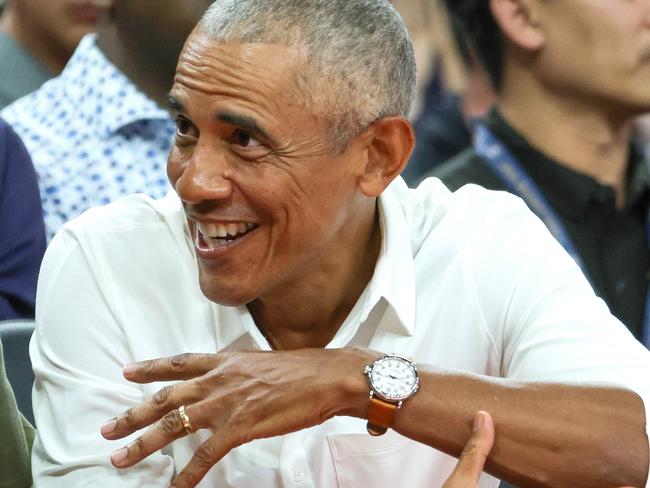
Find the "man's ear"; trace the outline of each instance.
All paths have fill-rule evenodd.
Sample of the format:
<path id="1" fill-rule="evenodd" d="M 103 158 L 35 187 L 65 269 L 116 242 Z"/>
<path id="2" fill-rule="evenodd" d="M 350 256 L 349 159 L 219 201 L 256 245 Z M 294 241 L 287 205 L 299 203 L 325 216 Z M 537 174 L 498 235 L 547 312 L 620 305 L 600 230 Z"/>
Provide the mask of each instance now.
<path id="1" fill-rule="evenodd" d="M 403 116 L 393 116 L 380 119 L 372 124 L 370 137 L 367 144 L 367 159 L 364 171 L 360 178 L 359 187 L 366 196 L 375 197 L 379 196 L 383 191 L 405 167 L 413 150 L 415 142 L 415 134 L 412 126 Z"/>
<path id="2" fill-rule="evenodd" d="M 545 37 L 544 32 L 540 23 L 539 0 L 490 0 L 490 6 L 493 17 L 506 37 L 509 41 L 522 49 L 529 51 L 536 51 L 542 48 L 545 42 Z"/>

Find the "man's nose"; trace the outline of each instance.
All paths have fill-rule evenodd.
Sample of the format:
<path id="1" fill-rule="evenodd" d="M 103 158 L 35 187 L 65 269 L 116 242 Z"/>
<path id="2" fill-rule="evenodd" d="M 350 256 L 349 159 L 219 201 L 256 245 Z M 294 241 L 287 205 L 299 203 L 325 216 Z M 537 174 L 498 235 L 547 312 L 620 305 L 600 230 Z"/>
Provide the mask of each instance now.
<path id="1" fill-rule="evenodd" d="M 208 147 L 197 147 L 194 153 L 175 184 L 175 188 L 181 199 L 187 203 L 198 204 L 205 201 L 226 199 L 232 195 L 232 183 L 229 178 L 230 168 L 223 152 L 217 152 Z"/>

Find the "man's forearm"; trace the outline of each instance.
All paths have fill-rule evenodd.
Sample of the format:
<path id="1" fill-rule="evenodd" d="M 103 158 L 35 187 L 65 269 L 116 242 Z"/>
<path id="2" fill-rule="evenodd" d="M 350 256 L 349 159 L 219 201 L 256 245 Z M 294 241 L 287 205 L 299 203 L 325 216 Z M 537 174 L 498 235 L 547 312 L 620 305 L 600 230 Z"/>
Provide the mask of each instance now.
<path id="1" fill-rule="evenodd" d="M 479 376 L 427 370 L 421 372 L 421 391 L 403 406 L 394 421 L 394 429 L 402 434 L 458 457 L 471 432 L 472 418 L 477 410 L 488 410 L 493 416 L 497 431 L 495 445 L 486 468 L 488 472 L 521 486 L 584 487 L 645 486 L 648 469 L 648 443 L 645 432 L 645 412 L 642 400 L 632 391 L 607 385 L 580 386 L 495 379 Z"/>
<path id="2" fill-rule="evenodd" d="M 520 486 L 597 487 L 645 486 L 648 466 L 648 444 L 645 432 L 645 412 L 642 400 L 632 391 L 607 385 L 573 386 L 566 384 L 534 383 L 429 369 L 420 365 L 420 390 L 401 407 L 392 424 L 395 430 L 405 436 L 455 456 L 460 454 L 470 435 L 475 411 L 482 410 L 491 412 L 496 428 L 495 444 L 486 466 L 488 472 Z M 186 354 L 136 363 L 125 368 L 125 378 L 138 383 L 185 380 L 165 387 L 150 399 L 102 425 L 103 436 L 112 440 L 122 439 L 150 425 L 137 440 L 112 454 L 112 463 L 119 468 L 130 467 L 187 433 L 187 425 L 179 420 L 178 408 L 182 405 L 194 429 L 210 429 L 213 434 L 199 449 L 175 481 L 175 486 L 195 487 L 209 469 L 233 449 L 253 439 L 283 435 L 317 425 L 338 414 L 367 418 L 369 385 L 362 370 L 380 356 L 379 352 L 356 348 L 340 349 L 306 349 L 276 352 L 245 351 L 214 354 Z"/>

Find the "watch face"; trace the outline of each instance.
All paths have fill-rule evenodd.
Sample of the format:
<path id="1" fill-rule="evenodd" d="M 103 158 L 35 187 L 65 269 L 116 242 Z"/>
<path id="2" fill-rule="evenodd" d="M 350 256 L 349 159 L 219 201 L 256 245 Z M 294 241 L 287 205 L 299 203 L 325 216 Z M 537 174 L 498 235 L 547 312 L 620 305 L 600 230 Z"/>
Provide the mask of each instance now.
<path id="1" fill-rule="evenodd" d="M 368 371 L 368 375 L 372 388 L 378 395 L 386 400 L 400 401 L 409 397 L 417 390 L 419 381 L 416 368 L 411 362 L 398 356 L 386 356 L 374 362 Z"/>

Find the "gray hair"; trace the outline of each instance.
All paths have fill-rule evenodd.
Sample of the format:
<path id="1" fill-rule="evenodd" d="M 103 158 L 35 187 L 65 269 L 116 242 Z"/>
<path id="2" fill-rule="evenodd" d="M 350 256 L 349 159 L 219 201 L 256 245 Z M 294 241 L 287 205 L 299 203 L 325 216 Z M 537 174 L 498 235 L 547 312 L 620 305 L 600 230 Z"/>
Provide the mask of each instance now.
<path id="1" fill-rule="evenodd" d="M 225 42 L 278 44 L 306 49 L 307 66 L 296 76 L 307 103 L 316 114 L 324 116 L 331 126 L 332 151 L 337 152 L 344 150 L 355 136 L 374 121 L 384 117 L 397 115 L 408 116 L 415 98 L 416 74 L 414 51 L 408 31 L 401 17 L 388 0 L 217 0 L 210 6 L 198 27 L 210 40 Z"/>

